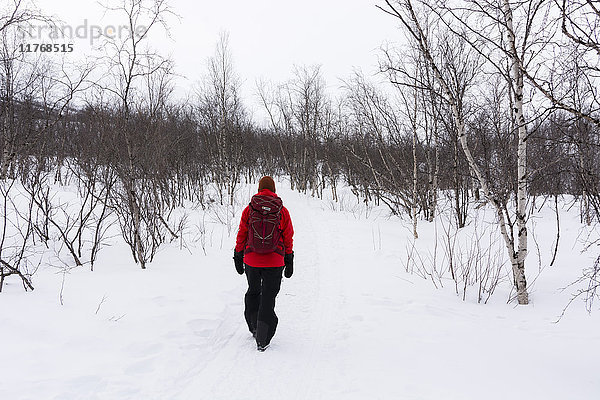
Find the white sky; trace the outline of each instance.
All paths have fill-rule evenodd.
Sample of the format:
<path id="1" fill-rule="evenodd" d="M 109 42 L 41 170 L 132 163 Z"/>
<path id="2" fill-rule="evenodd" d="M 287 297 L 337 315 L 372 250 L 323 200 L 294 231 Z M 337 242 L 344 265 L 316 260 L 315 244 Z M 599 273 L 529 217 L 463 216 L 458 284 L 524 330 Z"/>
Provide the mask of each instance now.
<path id="1" fill-rule="evenodd" d="M 242 94 L 248 107 L 256 112 L 260 108 L 255 97 L 255 80 L 260 79 L 281 82 L 291 77 L 294 65 L 321 64 L 321 69 L 333 95 L 339 86 L 339 78 L 347 77 L 355 67 L 369 74 L 376 72 L 378 47 L 385 41 L 399 41 L 400 32 L 396 28 L 396 22 L 374 6 L 384 2 L 375 0 L 306 0 L 302 1 L 246 0 L 212 1 L 170 0 L 171 7 L 181 18 L 170 18 L 171 40 L 162 34 L 153 37 L 153 44 L 165 55 L 171 54 L 176 64 L 176 72 L 186 77 L 178 80 L 178 94 L 183 94 L 199 79 L 206 69 L 206 59 L 213 54 L 220 32 L 228 32 L 236 71 L 243 83 Z M 57 16 L 67 24 L 76 27 L 84 24 L 86 18 L 89 25 L 118 25 L 122 23 L 113 15 L 104 15 L 102 7 L 95 0 L 36 0 L 37 4 L 46 12 Z M 84 55 L 91 52 L 88 41 L 77 39 L 72 57 Z"/>

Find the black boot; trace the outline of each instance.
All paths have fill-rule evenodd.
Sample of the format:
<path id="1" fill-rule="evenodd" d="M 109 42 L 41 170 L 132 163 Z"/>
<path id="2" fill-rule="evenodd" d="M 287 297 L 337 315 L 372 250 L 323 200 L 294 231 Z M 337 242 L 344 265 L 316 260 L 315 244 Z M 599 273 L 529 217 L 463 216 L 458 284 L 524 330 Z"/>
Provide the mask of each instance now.
<path id="1" fill-rule="evenodd" d="M 262 352 L 269 346 L 269 340 L 268 336 L 269 332 L 269 327 L 266 323 L 262 321 L 258 321 L 257 326 L 255 337 L 257 344 L 257 349 Z"/>
<path id="2" fill-rule="evenodd" d="M 269 344 L 268 344 L 264 346 L 258 345 L 257 346 L 257 350 L 261 352 L 264 352 L 269 346 Z"/>

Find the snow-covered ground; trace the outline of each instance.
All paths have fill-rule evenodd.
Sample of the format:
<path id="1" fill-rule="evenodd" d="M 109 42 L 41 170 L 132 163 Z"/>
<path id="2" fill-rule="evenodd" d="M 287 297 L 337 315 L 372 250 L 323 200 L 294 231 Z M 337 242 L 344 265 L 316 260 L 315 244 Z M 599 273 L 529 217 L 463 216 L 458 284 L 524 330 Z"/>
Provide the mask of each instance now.
<path id="1" fill-rule="evenodd" d="M 549 206 L 533 217 L 541 264 L 533 241 L 527 264 L 532 303 L 525 307 L 507 303 L 511 284 L 504 278 L 487 304 L 477 304 L 477 288 L 469 289 L 464 302 L 447 274 L 439 281 L 445 287 L 436 289 L 431 281 L 405 271 L 406 252 L 412 243 L 409 222 L 388 217 L 384 208 L 365 209 L 346 193 L 340 203 L 312 198 L 288 190 L 284 182 L 278 182 L 278 192 L 290 211 L 295 229 L 295 275 L 283 282 L 276 309 L 281 320 L 270 349 L 259 354 L 242 317 L 246 281 L 233 270 L 232 252 L 240 208 L 228 226 L 215 222 L 215 212 L 189 211 L 190 228 L 205 225 L 204 251 L 199 241 L 182 250 L 176 242 L 165 246 L 145 271 L 134 265 L 128 249 L 115 238 L 113 245 L 102 250 L 94 272 L 79 267 L 64 275 L 58 268 L 43 265 L 34 277 L 35 291 L 26 293 L 17 279 L 10 279 L 0 299 L 0 399 L 197 399 L 407 399 L 447 400 L 494 399 L 600 399 L 600 376 L 596 370 L 600 357 L 600 314 L 588 314 L 579 300 L 573 303 L 559 323 L 555 323 L 575 289 L 560 290 L 581 275 L 592 254 L 580 254 L 582 238 L 576 208 L 561 211 L 561 246 L 554 266 L 548 267 L 556 229 L 554 214 Z M 433 236 L 442 226 L 421 221 L 415 248 L 432 255 Z M 462 234 L 467 243 L 475 228 L 473 220 Z M 489 217 L 480 211 L 478 229 L 484 230 Z M 255 185 L 242 189 L 240 198 L 249 197 Z"/>

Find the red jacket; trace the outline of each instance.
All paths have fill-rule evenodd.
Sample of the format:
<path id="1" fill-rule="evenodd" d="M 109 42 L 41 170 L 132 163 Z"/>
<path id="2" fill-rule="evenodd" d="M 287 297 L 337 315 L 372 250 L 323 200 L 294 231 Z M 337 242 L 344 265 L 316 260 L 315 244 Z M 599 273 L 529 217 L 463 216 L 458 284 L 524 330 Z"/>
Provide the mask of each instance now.
<path id="1" fill-rule="evenodd" d="M 266 254 L 260 254 L 253 252 L 249 252 L 244 255 L 244 263 L 253 267 L 279 267 L 284 266 L 284 257 L 274 252 Z M 281 234 L 281 238 L 286 255 L 292 253 L 293 249 L 293 228 L 291 219 L 288 210 L 282 206 L 280 224 Z M 249 205 L 243 210 L 236 241 L 235 251 L 238 252 L 245 250 L 248 236 L 249 222 Z M 276 194 L 267 189 L 263 189 L 256 195 L 277 197 Z"/>

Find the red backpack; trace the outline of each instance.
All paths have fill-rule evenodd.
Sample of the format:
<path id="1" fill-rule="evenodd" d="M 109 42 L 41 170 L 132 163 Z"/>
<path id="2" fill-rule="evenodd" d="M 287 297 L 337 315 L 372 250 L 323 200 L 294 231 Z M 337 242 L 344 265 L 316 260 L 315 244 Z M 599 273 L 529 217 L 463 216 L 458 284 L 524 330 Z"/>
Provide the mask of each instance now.
<path id="1" fill-rule="evenodd" d="M 281 211 L 283 206 L 282 201 L 279 197 L 275 197 L 262 195 L 254 195 L 249 205 L 249 228 L 247 244 L 247 252 L 255 252 L 261 254 L 265 254 L 273 252 L 283 255 L 284 251 L 281 236 L 280 222 L 281 218 Z"/>

